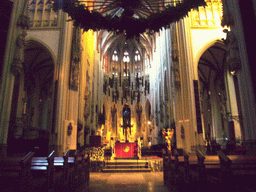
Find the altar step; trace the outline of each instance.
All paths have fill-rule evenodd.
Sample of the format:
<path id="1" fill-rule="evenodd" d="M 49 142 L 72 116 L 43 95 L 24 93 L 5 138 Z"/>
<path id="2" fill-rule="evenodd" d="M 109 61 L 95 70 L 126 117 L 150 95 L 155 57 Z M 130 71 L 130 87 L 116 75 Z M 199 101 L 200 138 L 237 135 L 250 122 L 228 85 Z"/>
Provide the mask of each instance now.
<path id="1" fill-rule="evenodd" d="M 151 168 L 149 167 L 148 166 L 148 161 L 146 160 L 125 159 L 114 159 L 116 160 L 111 160 L 105 161 L 105 166 L 102 172 L 139 172 L 151 172 Z"/>

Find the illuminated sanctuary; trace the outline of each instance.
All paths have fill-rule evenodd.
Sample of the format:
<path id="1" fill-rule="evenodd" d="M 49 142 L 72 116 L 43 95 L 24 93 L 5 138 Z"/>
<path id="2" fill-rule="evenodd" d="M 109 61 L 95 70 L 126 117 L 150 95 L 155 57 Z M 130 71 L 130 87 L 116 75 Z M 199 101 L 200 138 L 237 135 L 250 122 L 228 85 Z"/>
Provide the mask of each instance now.
<path id="1" fill-rule="evenodd" d="M 251 12 L 255 19 L 253 6 L 247 7 L 237 0 L 142 0 L 138 1 L 112 0 L 107 1 L 95 0 L 90 1 L 14 0 L 3 0 L 1 4 L 1 15 L 7 22 L 1 26 L 2 47 L 1 51 L 0 110 L 0 139 L 1 155 L 29 150 L 36 145 L 47 153 L 54 149 L 61 155 L 68 149 L 72 150 L 89 147 L 92 143 L 92 138 L 100 138 L 97 145 L 111 150 L 113 156 L 139 156 L 142 148 L 146 149 L 167 144 L 161 134 L 163 129 L 173 128 L 174 132 L 171 143 L 172 148 L 182 149 L 191 154 L 198 148 L 206 150 L 206 145 L 213 141 L 224 149 L 230 143 L 236 146 L 243 145 L 249 153 L 255 151 L 256 137 L 255 77 L 252 72 L 254 68 L 254 46 L 248 46 L 255 41 L 255 37 L 249 35 L 248 31 L 256 31 L 255 27 L 248 28 L 245 24 Z M 256 26 L 253 19 L 251 26 Z"/>

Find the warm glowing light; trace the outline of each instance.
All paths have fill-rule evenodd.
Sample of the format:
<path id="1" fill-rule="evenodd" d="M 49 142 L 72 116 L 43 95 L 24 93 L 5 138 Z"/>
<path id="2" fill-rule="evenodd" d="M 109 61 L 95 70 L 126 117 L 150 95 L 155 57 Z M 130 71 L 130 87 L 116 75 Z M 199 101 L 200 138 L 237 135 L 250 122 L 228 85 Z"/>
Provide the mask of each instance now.
<path id="1" fill-rule="evenodd" d="M 230 73 L 234 76 L 236 73 L 236 71 L 231 71 Z"/>

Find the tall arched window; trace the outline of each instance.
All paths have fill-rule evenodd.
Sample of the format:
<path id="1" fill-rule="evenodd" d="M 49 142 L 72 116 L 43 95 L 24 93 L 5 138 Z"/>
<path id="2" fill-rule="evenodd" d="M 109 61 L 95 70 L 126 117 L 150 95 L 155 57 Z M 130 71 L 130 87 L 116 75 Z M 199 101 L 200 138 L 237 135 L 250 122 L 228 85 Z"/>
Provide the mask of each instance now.
<path id="1" fill-rule="evenodd" d="M 118 55 L 116 49 L 113 53 L 112 58 L 112 74 L 114 75 L 118 75 Z"/>
<path id="2" fill-rule="evenodd" d="M 123 61 L 123 70 L 124 76 L 129 76 L 130 72 L 130 63 L 129 65 L 130 61 L 130 57 L 128 51 L 126 51 L 124 52 Z"/>
<path id="3" fill-rule="evenodd" d="M 135 58 L 134 56 L 135 64 L 135 73 L 136 73 L 140 74 L 141 72 L 141 57 L 138 50 L 135 52 Z"/>

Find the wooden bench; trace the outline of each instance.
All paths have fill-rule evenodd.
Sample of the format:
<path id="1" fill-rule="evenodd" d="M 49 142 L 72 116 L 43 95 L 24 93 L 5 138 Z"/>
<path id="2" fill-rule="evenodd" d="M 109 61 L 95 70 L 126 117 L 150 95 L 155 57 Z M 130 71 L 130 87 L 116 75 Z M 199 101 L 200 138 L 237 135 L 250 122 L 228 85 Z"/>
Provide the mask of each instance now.
<path id="1" fill-rule="evenodd" d="M 77 152 L 74 157 L 69 157 L 69 151 L 66 152 L 63 157 L 54 157 L 54 151 L 47 157 L 33 157 L 31 164 L 31 168 L 34 178 L 38 180 L 36 188 L 40 188 L 44 187 L 48 190 L 61 189 L 67 190 L 76 188 L 78 185 L 83 184 L 89 181 L 89 156 L 86 160 L 84 156 L 79 157 Z"/>
<path id="2" fill-rule="evenodd" d="M 256 156 L 240 155 L 227 155 L 229 156 L 220 155 L 221 167 L 220 182 L 222 185 L 229 186 L 233 186 L 236 190 L 243 191 L 256 191 Z"/>
<path id="3" fill-rule="evenodd" d="M 0 180 L 3 181 L 1 186 L 1 190 L 4 191 L 28 191 L 30 190 L 31 178 L 31 174 L 30 165 L 34 152 L 29 152 L 28 154 L 23 157 L 1 157 L 0 162 Z"/>
<path id="4" fill-rule="evenodd" d="M 189 187 L 190 191 L 205 191 L 210 189 L 213 190 L 222 190 L 245 191 L 256 191 L 256 182 L 252 182 L 256 179 L 256 156 L 232 155 L 226 156 L 222 151 L 218 151 L 218 155 L 209 155 L 204 156 L 200 151 L 197 151 L 195 155 L 190 156 L 185 153 L 181 156 L 174 150 L 172 155 L 168 155 L 164 157 L 164 180 L 166 184 L 170 183 L 171 184 L 182 187 L 179 190 L 183 187 Z"/>
<path id="5" fill-rule="evenodd" d="M 173 184 L 177 185 L 179 178 L 179 167 L 184 161 L 184 157 L 180 156 L 179 155 L 176 149 L 174 149 L 172 155 L 168 150 L 167 152 L 163 157 L 163 169 L 164 179 L 164 183 L 168 185 L 169 184 Z"/>
<path id="6" fill-rule="evenodd" d="M 55 151 L 53 151 L 47 156 L 49 157 L 33 157 L 31 161 L 31 169 L 30 167 L 33 177 L 34 183 L 33 187 L 36 189 L 40 189 L 49 190 L 55 188 L 53 187 L 58 187 L 62 186 L 63 183 L 62 183 L 64 175 L 64 164 L 63 157 L 59 158 L 60 157 L 55 157 Z"/>
<path id="7" fill-rule="evenodd" d="M 169 163 L 166 167 L 164 167 L 168 169 L 167 173 L 168 177 L 165 178 L 165 183 L 169 183 L 173 184 L 177 186 L 186 186 L 189 184 L 194 184 L 194 188 L 199 183 L 207 183 L 207 181 L 211 181 L 213 183 L 218 183 L 217 179 L 219 174 L 220 166 L 220 161 L 218 156 L 203 156 L 203 155 L 200 151 L 196 151 L 196 155 L 189 156 L 185 151 L 182 156 L 178 154 L 177 150 L 173 150 L 173 156 L 169 156 Z"/>

